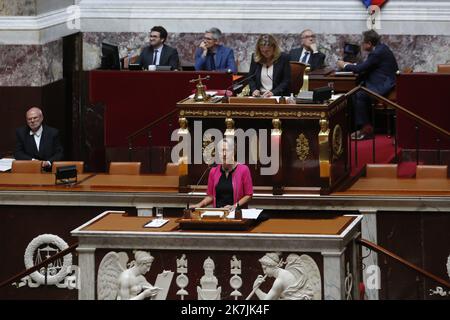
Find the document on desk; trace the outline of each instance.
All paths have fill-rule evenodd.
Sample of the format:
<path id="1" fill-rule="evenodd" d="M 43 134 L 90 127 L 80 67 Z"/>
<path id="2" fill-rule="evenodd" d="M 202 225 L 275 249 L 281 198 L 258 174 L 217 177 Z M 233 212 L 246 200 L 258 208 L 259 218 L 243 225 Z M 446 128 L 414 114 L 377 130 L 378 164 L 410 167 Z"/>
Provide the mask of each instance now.
<path id="1" fill-rule="evenodd" d="M 222 218 L 224 215 L 224 211 L 222 210 L 220 211 L 204 211 L 201 215 L 202 218 L 207 217 L 215 217 Z"/>
<path id="2" fill-rule="evenodd" d="M 252 209 L 242 209 L 242 218 L 245 219 L 257 219 L 262 211 L 264 210 L 262 209 L 250 208 Z M 235 211 L 231 211 L 228 215 L 227 218 L 230 219 L 234 219 L 235 215 Z"/>
<path id="3" fill-rule="evenodd" d="M 166 224 L 169 220 L 167 219 L 152 219 L 150 222 L 144 225 L 145 228 L 158 228 Z"/>
<path id="4" fill-rule="evenodd" d="M 349 71 L 336 71 L 335 74 L 335 76 L 353 76 L 354 74 L 353 72 Z"/>
<path id="5" fill-rule="evenodd" d="M 12 162 L 16 159 L 8 158 L 4 158 L 0 159 L 0 171 L 3 172 L 10 170 L 11 170 L 12 166 Z"/>

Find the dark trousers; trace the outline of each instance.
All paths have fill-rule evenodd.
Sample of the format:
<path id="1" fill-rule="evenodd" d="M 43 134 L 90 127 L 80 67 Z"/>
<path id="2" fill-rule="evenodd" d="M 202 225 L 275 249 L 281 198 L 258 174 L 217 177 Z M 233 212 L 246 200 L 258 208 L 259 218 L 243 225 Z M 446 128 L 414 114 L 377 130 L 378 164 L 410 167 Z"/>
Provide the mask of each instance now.
<path id="1" fill-rule="evenodd" d="M 353 97 L 353 111 L 356 128 L 359 128 L 365 125 L 370 123 L 370 117 L 372 104 L 372 100 L 367 93 L 363 91 L 358 91 Z"/>

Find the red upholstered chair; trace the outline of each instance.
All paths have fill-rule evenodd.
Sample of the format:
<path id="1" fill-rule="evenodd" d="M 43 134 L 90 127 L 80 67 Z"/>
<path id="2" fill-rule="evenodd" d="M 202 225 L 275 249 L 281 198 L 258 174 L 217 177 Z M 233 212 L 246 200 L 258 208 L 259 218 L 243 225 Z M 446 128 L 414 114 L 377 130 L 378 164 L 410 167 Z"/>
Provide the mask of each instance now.
<path id="1" fill-rule="evenodd" d="M 12 163 L 12 167 L 11 172 L 14 173 L 41 173 L 42 171 L 42 161 L 34 160 L 14 160 Z"/>
<path id="2" fill-rule="evenodd" d="M 141 166 L 141 162 L 111 162 L 110 165 L 109 170 L 109 174 L 122 175 L 139 175 L 140 173 Z"/>
<path id="3" fill-rule="evenodd" d="M 52 173 L 56 173 L 56 169 L 59 167 L 66 166 L 75 165 L 77 170 L 77 174 L 82 174 L 84 171 L 84 162 L 82 161 L 56 161 L 52 163 Z"/>
<path id="4" fill-rule="evenodd" d="M 448 167 L 447 165 L 417 165 L 416 170 L 416 179 L 424 179 L 428 178 L 439 179 L 447 179 L 447 175 Z"/>
<path id="5" fill-rule="evenodd" d="M 396 179 L 397 177 L 397 164 L 367 164 L 366 167 L 366 177 L 369 178 L 391 178 Z"/>

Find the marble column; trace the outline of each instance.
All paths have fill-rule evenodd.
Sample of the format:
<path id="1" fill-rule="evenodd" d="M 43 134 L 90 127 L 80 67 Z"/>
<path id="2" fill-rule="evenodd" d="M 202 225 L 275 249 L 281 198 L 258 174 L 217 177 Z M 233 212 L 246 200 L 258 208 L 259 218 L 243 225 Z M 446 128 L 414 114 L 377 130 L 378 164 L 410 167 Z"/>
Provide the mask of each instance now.
<path id="1" fill-rule="evenodd" d="M 80 267 L 80 287 L 78 295 L 79 300 L 95 300 L 95 290 L 96 286 L 95 277 L 95 248 L 77 247 L 78 257 L 78 263 Z"/>
<path id="2" fill-rule="evenodd" d="M 345 275 L 345 257 L 344 255 L 345 249 L 342 251 L 322 252 L 324 269 L 324 300 L 345 300 L 345 289 L 344 285 Z"/>
<path id="3" fill-rule="evenodd" d="M 370 250 L 365 247 L 362 248 L 363 266 L 363 276 L 364 282 L 366 289 L 366 295 L 368 300 L 379 300 L 379 289 L 371 288 L 367 285 L 368 281 L 368 277 L 373 276 L 371 269 L 376 268 L 373 270 L 379 270 L 378 265 L 378 257 L 377 253 Z M 362 238 L 377 244 L 377 210 L 371 209 L 360 210 L 360 212 L 364 217 L 361 224 L 362 232 Z"/>

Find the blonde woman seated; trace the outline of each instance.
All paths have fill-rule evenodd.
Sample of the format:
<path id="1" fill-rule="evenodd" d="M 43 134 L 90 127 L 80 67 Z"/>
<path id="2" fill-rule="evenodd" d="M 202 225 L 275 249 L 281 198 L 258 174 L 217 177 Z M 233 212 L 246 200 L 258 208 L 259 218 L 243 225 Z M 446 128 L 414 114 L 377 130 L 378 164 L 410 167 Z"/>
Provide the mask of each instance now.
<path id="1" fill-rule="evenodd" d="M 249 81 L 250 91 L 253 97 L 258 97 L 285 96 L 290 94 L 289 90 L 290 82 L 290 71 L 289 56 L 281 51 L 275 38 L 269 34 L 264 34 L 258 38 L 255 52 L 252 56 L 249 75 L 254 75 Z"/>
<path id="2" fill-rule="evenodd" d="M 248 202 L 252 199 L 253 189 L 252 180 L 249 168 L 245 165 L 234 161 L 235 156 L 233 140 L 221 140 L 217 145 L 217 150 L 221 164 L 211 169 L 208 180 L 207 196 L 201 201 L 190 208 L 206 207 L 212 203 L 215 208 L 225 208 L 231 211 L 238 207 L 247 207 Z"/>

